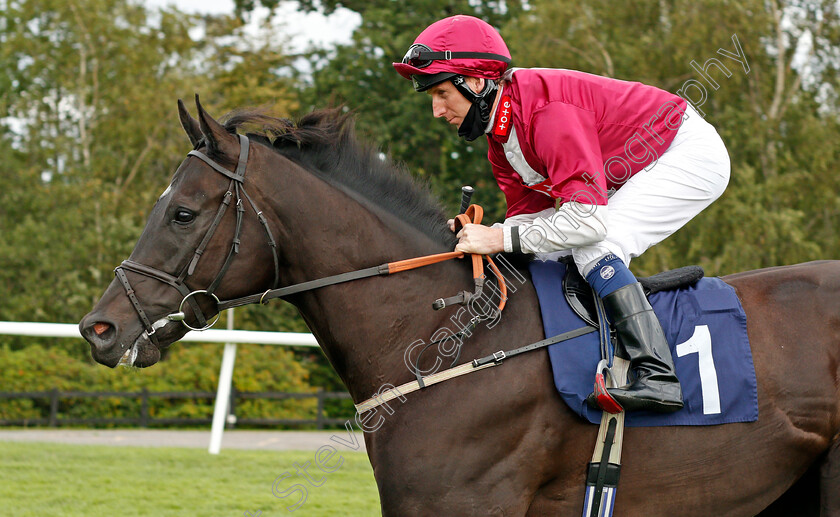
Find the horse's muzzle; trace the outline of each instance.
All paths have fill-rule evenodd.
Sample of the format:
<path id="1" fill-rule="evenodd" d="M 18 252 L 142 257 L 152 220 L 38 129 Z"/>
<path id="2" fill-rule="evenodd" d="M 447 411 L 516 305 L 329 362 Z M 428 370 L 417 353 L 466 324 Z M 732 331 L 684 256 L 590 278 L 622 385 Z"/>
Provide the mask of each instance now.
<path id="1" fill-rule="evenodd" d="M 120 359 L 125 353 L 127 347 L 118 345 L 118 338 L 119 332 L 116 323 L 100 316 L 89 313 L 79 322 L 79 330 L 82 336 L 90 345 L 93 358 L 99 363 L 113 368 L 119 363 Z"/>
<path id="2" fill-rule="evenodd" d="M 160 349 L 150 341 L 149 334 L 142 330 L 136 335 L 128 329 L 121 329 L 118 324 L 104 317 L 100 314 L 90 313 L 81 320 L 79 328 L 81 334 L 90 344 L 92 357 L 99 363 L 113 368 L 121 364 L 129 366 L 145 367 L 157 363 L 160 358 Z"/>

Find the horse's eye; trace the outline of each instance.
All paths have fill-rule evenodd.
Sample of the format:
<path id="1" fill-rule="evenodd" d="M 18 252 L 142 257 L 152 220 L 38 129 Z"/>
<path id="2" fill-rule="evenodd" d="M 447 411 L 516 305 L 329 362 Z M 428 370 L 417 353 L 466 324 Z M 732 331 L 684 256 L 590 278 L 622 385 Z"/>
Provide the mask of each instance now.
<path id="1" fill-rule="evenodd" d="M 184 208 L 180 208 L 175 212 L 174 221 L 177 223 L 182 224 L 186 224 L 192 222 L 194 218 L 194 213 L 191 211 Z"/>

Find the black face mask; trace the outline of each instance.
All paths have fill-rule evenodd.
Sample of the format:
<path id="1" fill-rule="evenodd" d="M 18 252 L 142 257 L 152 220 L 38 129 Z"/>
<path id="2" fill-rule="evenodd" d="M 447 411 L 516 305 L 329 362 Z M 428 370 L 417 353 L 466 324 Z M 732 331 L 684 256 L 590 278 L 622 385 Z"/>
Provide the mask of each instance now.
<path id="1" fill-rule="evenodd" d="M 477 104 L 473 103 L 458 130 L 458 136 L 463 138 L 468 141 L 473 141 L 484 133 L 487 125 L 487 121 L 482 121 Z"/>
<path id="2" fill-rule="evenodd" d="M 487 80 L 484 90 L 477 94 L 468 87 L 463 76 L 457 76 L 451 81 L 464 96 L 473 104 L 458 129 L 458 135 L 464 138 L 468 141 L 473 141 L 484 133 L 489 122 L 492 108 L 494 102 L 498 91 L 498 87 L 495 81 Z"/>

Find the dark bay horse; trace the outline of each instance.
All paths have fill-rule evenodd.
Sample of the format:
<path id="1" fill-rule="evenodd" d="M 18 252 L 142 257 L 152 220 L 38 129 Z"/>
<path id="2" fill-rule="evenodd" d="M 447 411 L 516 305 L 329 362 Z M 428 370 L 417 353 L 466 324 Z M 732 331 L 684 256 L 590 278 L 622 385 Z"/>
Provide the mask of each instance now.
<path id="1" fill-rule="evenodd" d="M 304 117 L 298 124 L 252 112 L 237 112 L 222 126 L 198 106 L 198 121 L 179 103 L 181 121 L 195 149 L 211 161 L 192 153 L 178 168 L 169 187 L 156 204 L 133 253 L 80 328 L 98 362 L 113 367 L 127 355 L 137 367 L 152 366 L 160 357 L 160 350 L 184 336 L 186 327 L 166 317 L 181 309 L 194 327 L 216 312 L 213 298 L 199 292 L 185 305 L 183 292 L 214 287 L 216 297 L 230 299 L 406 258 L 451 251 L 456 242 L 439 207 L 406 174 L 354 140 L 350 118 L 335 111 L 318 111 Z M 723 278 L 736 288 L 746 312 L 758 383 L 759 421 L 708 427 L 628 428 L 625 435 L 622 474 L 616 503 L 617 515 L 705 516 L 840 514 L 840 262 L 827 261 L 741 273 Z M 381 427 L 364 435 L 385 515 L 402 517 L 438 515 L 573 516 L 581 514 L 586 468 L 598 428 L 583 421 L 564 405 L 554 388 L 547 353 L 540 351 L 509 359 L 499 366 L 448 381 L 390 402 L 390 412 L 379 408 Z M 408 346 L 452 325 L 457 308 L 432 311 L 432 300 L 473 288 L 469 260 L 453 260 L 392 276 L 372 277 L 287 296 L 299 310 L 357 404 L 387 385 L 398 385 L 415 379 L 404 362 Z M 479 325 L 464 343 L 461 362 L 544 339 L 536 293 L 528 280 L 511 293 L 498 325 Z M 231 191 L 236 195 L 227 212 L 218 210 Z M 237 132 L 252 131 L 248 152 Z"/>

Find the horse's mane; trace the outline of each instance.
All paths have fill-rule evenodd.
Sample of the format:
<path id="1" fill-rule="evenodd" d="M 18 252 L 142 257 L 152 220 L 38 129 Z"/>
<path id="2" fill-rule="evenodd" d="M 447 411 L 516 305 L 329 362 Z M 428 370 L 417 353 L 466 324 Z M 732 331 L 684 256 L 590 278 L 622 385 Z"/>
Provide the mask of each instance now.
<path id="1" fill-rule="evenodd" d="M 394 163 L 377 149 L 359 142 L 355 136 L 353 115 L 337 109 L 325 109 L 313 111 L 294 122 L 288 119 L 275 117 L 263 110 L 250 109 L 231 112 L 222 119 L 227 130 L 233 132 L 240 130 L 261 141 L 331 184 L 345 188 L 372 204 L 401 219 L 451 249 L 457 241 L 445 223 L 444 213 L 440 205 L 432 196 L 427 186 L 412 178 L 404 167 Z"/>

